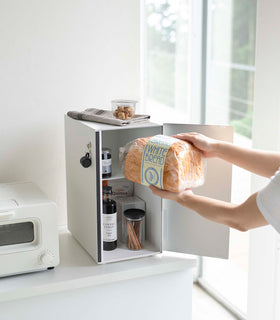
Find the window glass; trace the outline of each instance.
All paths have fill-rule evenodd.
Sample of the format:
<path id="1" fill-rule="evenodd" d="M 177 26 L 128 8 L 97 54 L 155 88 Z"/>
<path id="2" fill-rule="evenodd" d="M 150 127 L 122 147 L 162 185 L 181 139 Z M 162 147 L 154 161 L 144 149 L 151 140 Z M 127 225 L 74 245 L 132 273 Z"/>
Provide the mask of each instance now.
<path id="1" fill-rule="evenodd" d="M 32 242 L 34 239 L 34 224 L 31 222 L 22 222 L 24 223 L 20 223 L 8 224 L 0 225 L 0 246 L 12 245 L 26 243 Z"/>
<path id="2" fill-rule="evenodd" d="M 151 120 L 159 123 L 164 122 L 174 122 L 189 123 L 193 114 L 200 114 L 196 109 L 200 109 L 199 96 L 206 104 L 201 108 L 201 117 L 208 124 L 233 125 L 235 130 L 234 141 L 238 145 L 250 148 L 251 144 L 254 91 L 256 14 L 257 0 L 218 0 L 198 1 L 207 5 L 207 30 L 205 52 L 201 52 L 201 48 L 196 43 L 202 44 L 202 17 L 205 13 L 195 0 L 145 0 L 144 37 L 144 75 L 143 79 L 144 95 L 144 111 L 152 116 Z M 217 292 L 245 314 L 247 303 L 247 291 L 249 234 L 231 230 L 230 247 L 230 260 L 203 258 L 202 278 Z M 250 195 L 250 173 L 233 166 L 232 203 L 241 203 Z M 202 97 L 196 88 L 206 80 L 206 94 Z M 200 82 L 202 56 L 206 58 L 206 72 Z M 190 97 L 195 97 L 193 101 Z"/>
<path id="3" fill-rule="evenodd" d="M 207 68 L 206 123 L 213 124 L 229 124 L 234 126 L 234 143 L 247 148 L 251 148 L 252 123 L 254 92 L 255 60 L 256 9 L 256 0 L 209 0 L 208 15 Z M 230 236 L 230 255 L 229 260 L 221 260 L 210 258 L 203 258 L 203 268 L 202 277 L 210 286 L 244 314 L 247 312 L 247 292 L 248 270 L 249 238 L 249 233 L 242 233 L 232 229 Z M 250 194 L 250 173 L 237 167 L 233 167 L 232 188 L 232 203 L 242 203 Z"/>
<path id="4" fill-rule="evenodd" d="M 256 21 L 256 0 L 213 0 L 209 2 L 209 23 L 208 40 L 207 83 L 206 112 L 206 122 L 211 123 L 230 124 L 234 126 L 235 132 L 250 139 L 251 135 L 253 106 L 255 66 L 255 43 Z"/>
<path id="5" fill-rule="evenodd" d="M 189 79 L 190 71 L 190 47 L 191 43 L 190 32 L 190 15 L 191 9 L 189 0 L 174 0 L 170 1 L 164 0 L 146 0 L 145 5 L 145 10 L 146 18 L 144 24 L 146 31 L 145 49 L 144 53 L 145 59 L 144 77 L 145 97 L 145 112 L 151 114 L 153 121 L 160 123 L 166 121 L 170 122 L 187 121 L 189 111 L 189 97 L 190 83 Z"/>

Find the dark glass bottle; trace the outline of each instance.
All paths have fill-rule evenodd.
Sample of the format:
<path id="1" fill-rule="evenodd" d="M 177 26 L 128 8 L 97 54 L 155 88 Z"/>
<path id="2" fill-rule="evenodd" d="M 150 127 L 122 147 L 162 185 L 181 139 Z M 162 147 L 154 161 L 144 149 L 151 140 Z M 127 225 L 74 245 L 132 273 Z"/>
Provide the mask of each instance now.
<path id="1" fill-rule="evenodd" d="M 112 161 L 111 150 L 107 148 L 102 150 L 102 178 L 108 178 L 112 176 Z"/>
<path id="2" fill-rule="evenodd" d="M 108 186 L 104 186 L 106 187 L 103 187 L 103 250 L 108 251 L 109 251 L 113 250 L 117 248 L 117 214 L 116 203 L 115 201 L 111 199 L 112 191 L 112 187 Z"/>

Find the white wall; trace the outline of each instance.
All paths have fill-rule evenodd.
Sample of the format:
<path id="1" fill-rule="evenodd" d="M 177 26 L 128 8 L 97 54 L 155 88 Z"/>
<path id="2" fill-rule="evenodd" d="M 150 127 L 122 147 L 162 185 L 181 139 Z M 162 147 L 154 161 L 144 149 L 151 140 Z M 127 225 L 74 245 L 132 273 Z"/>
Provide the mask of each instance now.
<path id="1" fill-rule="evenodd" d="M 0 0 L 0 108 L 1 112 L 0 125 L 0 182 L 6 182 L 28 180 L 37 183 L 46 194 L 59 205 L 59 224 L 66 224 L 66 217 L 63 114 L 70 109 L 81 109 L 92 106 L 103 107 L 110 107 L 110 99 L 121 97 L 139 99 L 139 0 Z"/>
<path id="2" fill-rule="evenodd" d="M 280 21 L 279 17 L 280 7 L 280 0 L 258 0 L 257 36 L 256 61 L 255 98 L 253 130 L 253 147 L 263 149 L 280 151 L 280 84 L 279 80 L 280 72 Z M 280 273 L 279 236 L 272 227 L 266 227 L 252 231 L 250 237 L 250 257 L 249 280 L 248 315 L 248 320 L 275 320 L 280 319 Z M 257 191 L 268 180 L 254 176 L 252 182 L 253 192 Z"/>

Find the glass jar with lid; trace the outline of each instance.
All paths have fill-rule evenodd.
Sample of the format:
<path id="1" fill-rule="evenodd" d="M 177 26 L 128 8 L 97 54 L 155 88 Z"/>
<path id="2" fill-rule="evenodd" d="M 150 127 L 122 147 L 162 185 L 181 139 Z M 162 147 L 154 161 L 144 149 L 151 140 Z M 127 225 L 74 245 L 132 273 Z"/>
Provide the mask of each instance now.
<path id="1" fill-rule="evenodd" d="M 132 208 L 133 209 L 128 209 L 124 211 L 125 227 L 124 229 L 123 227 L 123 233 L 124 233 L 122 238 L 125 239 L 127 248 L 133 250 L 139 250 L 143 248 L 143 242 L 145 238 L 145 212 L 144 210 Z"/>

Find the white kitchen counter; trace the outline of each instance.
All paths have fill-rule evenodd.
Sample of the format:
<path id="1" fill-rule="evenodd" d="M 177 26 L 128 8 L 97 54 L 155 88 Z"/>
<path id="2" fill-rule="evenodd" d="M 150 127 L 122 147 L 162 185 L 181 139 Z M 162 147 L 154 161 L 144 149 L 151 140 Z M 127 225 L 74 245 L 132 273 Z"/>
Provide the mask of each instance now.
<path id="1" fill-rule="evenodd" d="M 60 253 L 61 261 L 59 266 L 52 270 L 38 272 L 8 277 L 4 278 L 0 278 L 0 302 L 7 302 L 20 299 L 43 295 L 96 286 L 113 283 L 121 281 L 159 275 L 193 268 L 196 263 L 196 259 L 178 254 L 170 254 L 168 253 L 150 257 L 137 259 L 102 265 L 97 265 L 87 253 L 67 231 L 60 235 Z"/>

